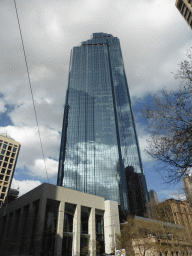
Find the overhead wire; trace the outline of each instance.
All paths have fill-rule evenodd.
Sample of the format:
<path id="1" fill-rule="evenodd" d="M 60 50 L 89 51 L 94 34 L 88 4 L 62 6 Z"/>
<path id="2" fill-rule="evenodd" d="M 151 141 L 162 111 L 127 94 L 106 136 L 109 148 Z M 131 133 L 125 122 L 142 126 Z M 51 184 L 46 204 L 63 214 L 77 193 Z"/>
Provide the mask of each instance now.
<path id="1" fill-rule="evenodd" d="M 33 93 L 31 81 L 29 73 L 29 69 L 28 67 L 26 54 L 24 44 L 24 42 L 21 29 L 19 18 L 16 2 L 15 0 L 14 1 L 15 9 L 18 23 L 20 34 L 22 45 L 23 52 L 24 56 L 25 63 L 27 71 L 29 86 L 30 86 L 30 90 L 32 99 L 33 107 L 35 115 L 36 123 L 39 137 L 41 148 L 44 163 L 47 179 L 49 184 L 50 184 L 48 174 L 45 158 L 45 156 L 43 148 L 41 136 L 40 132 L 38 119 L 37 117 L 37 113 L 36 109 L 35 104 Z M 51 191 L 50 189 L 50 193 L 51 195 Z"/>

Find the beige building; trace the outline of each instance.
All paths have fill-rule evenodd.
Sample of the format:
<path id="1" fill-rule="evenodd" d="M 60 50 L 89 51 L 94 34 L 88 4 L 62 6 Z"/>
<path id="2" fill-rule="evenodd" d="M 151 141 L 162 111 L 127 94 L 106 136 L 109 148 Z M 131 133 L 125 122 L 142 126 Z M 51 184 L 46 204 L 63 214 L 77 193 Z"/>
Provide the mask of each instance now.
<path id="1" fill-rule="evenodd" d="M 175 224 L 181 225 L 185 227 L 187 231 L 189 236 L 192 238 L 192 207 L 189 203 L 188 201 L 182 201 L 173 199 L 169 199 L 161 203 L 159 203 L 156 207 L 155 218 L 160 220 L 163 221 L 169 222 Z"/>
<path id="2" fill-rule="evenodd" d="M 10 187 L 15 168 L 19 151 L 20 149 L 20 144 L 21 143 L 17 142 L 10 137 L 6 135 L 0 135 L 0 207 L 4 202 Z"/>
<path id="3" fill-rule="evenodd" d="M 104 252 L 109 254 L 113 251 L 115 246 L 114 241 L 114 234 L 120 234 L 120 229 L 118 207 L 118 203 L 96 196 L 57 186 L 44 183 L 26 194 L 7 205 L 3 206 L 0 210 L 0 255 L 51 255 L 75 256 L 84 255 L 94 255 L 100 255 Z"/>
<path id="4" fill-rule="evenodd" d="M 121 231 L 121 235 L 118 241 L 118 247 L 125 248 L 129 255 L 142 256 L 180 256 L 191 255 L 192 251 L 192 243 L 191 239 L 187 237 L 185 228 L 181 225 L 179 225 L 167 222 L 155 220 L 143 217 L 135 216 L 134 218 L 130 217 L 128 218 L 126 223 L 122 224 Z"/>
<path id="5" fill-rule="evenodd" d="M 176 0 L 176 3 L 175 4 L 178 10 L 179 10 L 181 14 L 184 18 L 190 27 L 192 28 L 192 0 Z"/>
<path id="6" fill-rule="evenodd" d="M 190 242 L 174 239 L 170 236 L 170 238 L 160 238 L 160 239 L 156 236 L 150 236 L 150 234 L 148 238 L 140 239 L 136 239 L 132 241 L 132 244 L 135 256 L 187 256 L 192 255 L 192 245 Z"/>

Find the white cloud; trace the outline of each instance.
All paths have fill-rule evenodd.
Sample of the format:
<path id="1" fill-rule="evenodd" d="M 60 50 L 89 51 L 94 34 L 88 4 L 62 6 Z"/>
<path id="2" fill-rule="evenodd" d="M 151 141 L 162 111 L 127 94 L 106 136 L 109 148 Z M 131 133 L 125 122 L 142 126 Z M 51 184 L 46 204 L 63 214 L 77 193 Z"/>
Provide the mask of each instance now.
<path id="1" fill-rule="evenodd" d="M 142 160 L 143 162 L 147 162 L 152 161 L 152 158 L 147 154 L 146 149 L 148 145 L 147 141 L 148 135 L 141 135 L 138 137 L 139 143 L 139 145 L 141 153 Z"/>
<path id="2" fill-rule="evenodd" d="M 56 161 L 52 159 L 46 158 L 45 161 L 45 163 L 43 159 L 37 159 L 35 160 L 35 164 L 33 168 L 31 169 L 32 175 L 37 177 L 47 179 L 47 175 L 48 173 L 48 178 L 56 178 L 58 171 L 58 161 Z"/>
<path id="3" fill-rule="evenodd" d="M 141 123 L 136 123 L 136 127 L 138 138 L 140 151 L 141 153 L 142 162 L 147 162 L 152 161 L 152 158 L 147 154 L 146 149 L 148 145 L 148 144 L 147 140 L 150 134 L 148 132 L 147 134 L 146 126 Z M 137 113 L 138 117 L 141 116 L 141 113 Z"/>
<path id="4" fill-rule="evenodd" d="M 142 28 L 145 27 L 146 32 L 146 28 L 150 27 L 156 29 L 161 29 L 168 26 L 171 24 L 174 18 L 175 10 L 173 4 L 173 2 L 169 1 L 156 0 L 156 1 L 119 1 L 116 5 L 117 10 L 122 14 L 122 18 L 127 21 L 128 19 L 135 27 L 141 26 Z"/>
<path id="5" fill-rule="evenodd" d="M 15 180 L 17 179 L 13 178 L 11 188 L 15 189 L 19 188 L 19 197 L 23 195 L 40 185 L 41 185 L 41 182 L 36 180 L 25 180 L 19 181 L 21 180 Z"/>
<path id="6" fill-rule="evenodd" d="M 43 89 L 42 91 L 38 91 L 40 92 L 34 96 L 35 101 L 36 115 L 37 113 L 38 122 L 40 126 L 47 126 L 57 131 L 60 131 L 62 127 L 62 120 L 64 108 L 63 107 L 63 101 L 62 103 L 60 99 L 57 100 L 48 95 L 46 95 L 46 93 Z M 23 102 L 14 108 L 14 109 L 9 115 L 14 125 L 19 127 L 28 126 L 36 126 L 36 120 L 33 103 L 32 104 L 32 99 L 27 101 Z"/>
<path id="7" fill-rule="evenodd" d="M 32 82 L 39 81 L 37 80 L 48 78 L 52 78 L 53 80 L 54 76 L 54 72 L 47 67 L 45 66 L 36 66 L 31 70 L 30 71 L 30 78 Z"/>
<path id="8" fill-rule="evenodd" d="M 35 177 L 44 178 L 46 177 L 46 173 L 44 168 L 44 164 L 40 157 L 42 157 L 41 145 L 40 144 L 39 135 L 36 127 L 31 127 L 27 126 L 23 127 L 8 126 L 6 127 L 0 127 L 0 133 L 6 133 L 21 144 L 21 147 L 17 163 L 17 167 L 22 169 L 27 168 L 27 173 L 25 170 L 25 175 L 29 175 Z M 59 155 L 59 149 L 60 137 L 58 132 L 48 128 L 44 127 L 40 127 L 40 130 L 43 148 L 49 177 L 51 178 L 55 178 L 57 167 L 57 161 L 53 160 L 53 158 L 58 159 Z M 16 174 L 19 174 L 16 169 Z"/>
<path id="9" fill-rule="evenodd" d="M 4 99 L 3 101 L 0 97 L 0 112 L 4 113 L 5 111 L 6 113 L 7 107 L 6 109 L 5 104 Z"/>

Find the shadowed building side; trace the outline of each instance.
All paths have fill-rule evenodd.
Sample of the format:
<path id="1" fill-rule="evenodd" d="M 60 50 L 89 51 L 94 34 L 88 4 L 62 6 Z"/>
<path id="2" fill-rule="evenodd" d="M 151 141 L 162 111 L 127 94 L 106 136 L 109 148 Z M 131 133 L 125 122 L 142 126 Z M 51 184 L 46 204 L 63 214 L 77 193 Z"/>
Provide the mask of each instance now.
<path id="1" fill-rule="evenodd" d="M 114 240 L 114 233 L 120 234 L 120 227 L 118 209 L 118 203 L 100 197 L 61 187 L 44 183 L 12 202 L 4 206 L 0 210 L 0 255 L 39 255 L 43 256 L 52 255 L 63 256 L 78 255 L 88 255 L 95 256 L 95 251 L 99 256 L 104 253 L 111 254 L 115 247 Z"/>

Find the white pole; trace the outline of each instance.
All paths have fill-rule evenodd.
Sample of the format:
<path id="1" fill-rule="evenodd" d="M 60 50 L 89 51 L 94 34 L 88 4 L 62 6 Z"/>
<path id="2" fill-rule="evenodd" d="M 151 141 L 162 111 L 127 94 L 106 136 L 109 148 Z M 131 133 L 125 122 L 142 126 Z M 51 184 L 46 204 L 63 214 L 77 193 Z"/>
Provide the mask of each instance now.
<path id="1" fill-rule="evenodd" d="M 74 254 L 74 247 L 75 245 L 74 244 L 75 240 L 74 242 L 75 238 L 75 225 L 74 223 L 73 230 L 73 237 L 72 250 L 72 256 L 76 256 Z"/>
<path id="2" fill-rule="evenodd" d="M 115 252 L 115 256 L 116 256 L 116 243 L 115 230 L 114 220 L 113 219 L 114 232 L 114 244 Z"/>

